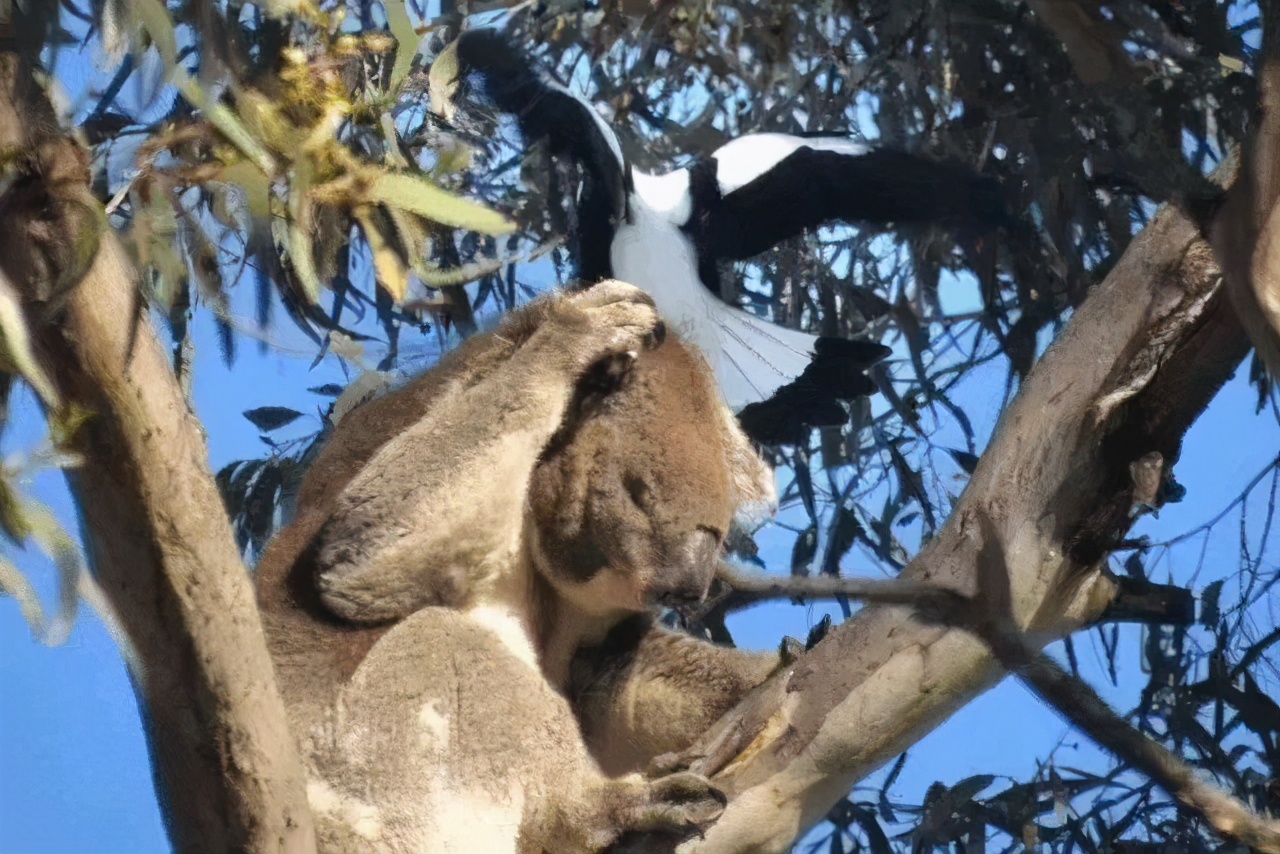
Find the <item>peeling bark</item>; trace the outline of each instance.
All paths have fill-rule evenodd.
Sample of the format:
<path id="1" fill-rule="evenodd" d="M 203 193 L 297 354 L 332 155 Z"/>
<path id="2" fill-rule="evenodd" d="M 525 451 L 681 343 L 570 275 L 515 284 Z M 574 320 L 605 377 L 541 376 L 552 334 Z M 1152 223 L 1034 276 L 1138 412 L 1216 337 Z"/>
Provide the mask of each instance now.
<path id="1" fill-rule="evenodd" d="M 978 592 L 977 573 L 985 539 L 976 520 L 987 517 L 1007 549 L 1009 607 L 1014 623 L 1038 647 L 1098 617 L 1115 591 L 1097 565 L 1128 527 L 1134 491 L 1129 465 L 1154 451 L 1176 461 L 1182 435 L 1247 352 L 1247 341 L 1222 289 L 1211 251 L 1190 221 L 1177 210 L 1165 207 L 1088 299 L 1035 367 L 1001 420 L 954 512 L 938 534 L 902 572 L 903 580 L 935 583 L 969 596 Z M 923 624 L 902 607 L 872 606 L 837 628 L 782 676 L 767 683 L 709 731 L 696 748 L 709 756 L 693 768 L 712 772 L 731 795 L 730 807 L 704 840 L 682 851 L 780 852 L 815 822 L 856 782 L 915 741 L 1003 675 L 982 641 L 963 630 Z"/>
<path id="2" fill-rule="evenodd" d="M 57 130 L 43 92 L 31 82 L 29 70 L 14 54 L 0 53 L 0 147 L 18 167 L 17 180 L 0 199 L 5 226 L 0 238 L 0 266 L 22 294 L 36 349 L 63 400 L 89 415 L 69 442 L 85 463 L 68 474 L 96 575 L 141 662 L 132 675 L 142 702 L 155 779 L 173 846 L 180 851 L 305 852 L 315 850 L 301 767 L 276 687 L 253 594 L 212 476 L 199 425 L 185 403 L 139 297 L 131 264 L 112 232 L 100 230 L 100 207 L 88 189 L 87 153 Z"/>

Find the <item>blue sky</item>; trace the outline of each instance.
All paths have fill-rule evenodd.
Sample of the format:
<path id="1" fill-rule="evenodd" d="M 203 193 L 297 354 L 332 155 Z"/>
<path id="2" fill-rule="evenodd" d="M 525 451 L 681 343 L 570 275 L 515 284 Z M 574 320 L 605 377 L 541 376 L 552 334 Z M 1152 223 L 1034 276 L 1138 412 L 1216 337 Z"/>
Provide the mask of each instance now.
<path id="1" fill-rule="evenodd" d="M 158 852 L 168 850 L 159 819 L 137 707 L 120 657 L 97 617 L 83 609 L 66 644 L 52 649 L 34 642 L 13 601 L 0 598 L 0 854 L 62 854 L 66 852 Z M 1099 768 L 1098 753 L 1017 684 L 1007 681 L 964 708 L 910 751 L 912 758 L 893 791 L 916 801 L 932 781 L 953 782 L 978 772 L 1025 776 L 1053 752 L 1062 764 Z M 286 323 L 272 333 L 277 346 L 263 355 L 250 341 L 242 341 L 235 367 L 229 371 L 220 360 L 208 312 L 200 311 L 196 323 L 195 404 L 208 432 L 211 467 L 265 453 L 256 430 L 240 412 L 263 405 L 285 405 L 313 414 L 326 403 L 305 388 L 345 380 L 333 356 L 310 370 L 313 346 Z M 1241 370 L 1190 432 L 1176 474 L 1189 493 L 1185 501 L 1139 520 L 1134 532 L 1159 540 L 1192 528 L 1216 514 L 1280 449 L 1280 430 L 1271 411 L 1253 415 L 1254 394 Z M 1206 539 L 1172 552 L 1151 574 L 1200 589 L 1216 578 L 1233 576 L 1239 561 L 1237 516 L 1231 516 Z M 799 608 L 785 603 L 765 605 L 735 616 L 729 625 L 742 646 L 773 647 L 784 633 L 801 638 L 827 612 L 839 621 L 839 610 L 818 604 Z M 1077 652 L 1085 673 L 1121 709 L 1132 705 L 1145 678 L 1138 666 L 1139 628 L 1123 627 L 1119 686 L 1107 683 L 1095 634 L 1078 635 Z M 954 397 L 968 411 L 980 440 L 990 435 L 1005 388 L 1005 371 L 998 361 L 973 372 Z M 26 391 L 21 391 L 0 448 L 6 456 L 33 448 L 43 436 L 43 424 Z M 77 523 L 60 474 L 43 471 L 24 485 L 29 494 L 49 505 L 70 530 Z M 56 579 L 48 560 L 4 547 L 48 602 L 52 603 Z M 789 564 L 790 537 L 766 532 L 759 538 L 765 562 L 778 571 Z M 854 551 L 845 562 L 850 575 L 872 564 Z M 1276 624 L 1280 601 L 1263 604 L 1260 620 Z M 63 77 L 71 89 L 83 88 L 74 66 Z M 1273 542 L 1263 564 L 1275 569 L 1280 549 Z M 150 84 L 139 82 L 138 102 L 151 102 Z M 237 294 L 235 304 L 249 314 L 250 295 Z M 319 424 L 311 417 L 296 432 L 310 432 Z M 1258 531 L 1245 527 L 1257 551 Z M 527 275 L 549 277 L 526 265 Z"/>

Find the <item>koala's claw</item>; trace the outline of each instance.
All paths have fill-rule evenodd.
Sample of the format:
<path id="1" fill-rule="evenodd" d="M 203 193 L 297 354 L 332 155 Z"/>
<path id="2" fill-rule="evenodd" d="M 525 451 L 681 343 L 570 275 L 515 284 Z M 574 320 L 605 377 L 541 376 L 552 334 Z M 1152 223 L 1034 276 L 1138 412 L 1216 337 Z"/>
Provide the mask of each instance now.
<path id="1" fill-rule="evenodd" d="M 653 349 L 662 344 L 665 340 L 667 331 L 665 322 L 659 319 L 651 331 L 643 337 L 643 342 L 645 349 Z"/>
<path id="2" fill-rule="evenodd" d="M 644 290 L 634 285 L 617 280 L 605 280 L 574 294 L 570 298 L 573 303 L 584 310 L 603 307 L 617 302 L 636 302 L 646 304 L 652 307 L 654 303 L 653 298 Z"/>
<path id="3" fill-rule="evenodd" d="M 705 777 L 689 772 L 679 772 L 648 783 L 646 802 L 633 806 L 625 824 L 631 832 L 672 834 L 683 837 L 701 832 L 721 815 L 727 803 L 726 796 Z"/>
<path id="4" fill-rule="evenodd" d="M 656 779 L 679 772 L 688 770 L 695 760 L 702 757 L 689 750 L 684 751 L 663 753 L 652 758 L 643 770 L 644 776 Z"/>

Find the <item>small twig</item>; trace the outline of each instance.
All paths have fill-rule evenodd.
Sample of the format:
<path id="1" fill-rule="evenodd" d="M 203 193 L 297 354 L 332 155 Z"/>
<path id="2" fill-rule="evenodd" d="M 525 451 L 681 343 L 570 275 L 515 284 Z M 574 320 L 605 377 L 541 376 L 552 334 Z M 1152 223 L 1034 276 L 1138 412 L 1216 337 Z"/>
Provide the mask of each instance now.
<path id="1" fill-rule="evenodd" d="M 722 562 L 716 575 L 732 589 L 735 600 L 744 598 L 750 602 L 799 597 L 826 598 L 845 596 L 868 603 L 919 607 L 924 603 L 941 600 L 944 594 L 949 598 L 951 592 L 932 584 L 909 580 L 826 576 L 780 576 L 746 571 Z"/>
<path id="2" fill-rule="evenodd" d="M 1143 773 L 1164 789 L 1182 806 L 1197 813 L 1220 835 L 1267 854 L 1280 854 L 1280 823 L 1254 814 L 1239 800 L 1201 777 L 1183 760 L 1139 731 L 1109 707 L 1105 700 L 1085 681 L 1069 674 L 1047 655 L 1031 649 L 1019 632 L 990 627 L 991 631 L 977 631 L 1005 668 L 1015 673 L 1043 700 L 1084 733 L 1124 762 Z"/>
<path id="3" fill-rule="evenodd" d="M 1037 695 L 1098 744 L 1160 786 L 1182 806 L 1198 814 L 1221 836 L 1267 854 L 1280 854 L 1280 823 L 1254 814 L 1246 805 L 1209 781 L 1201 779 L 1187 762 L 1140 732 L 1115 712 L 1087 682 L 1066 672 L 1047 655 L 1030 645 L 1013 619 L 1009 589 L 1009 567 L 1002 538 L 994 522 L 984 513 L 977 514 L 984 541 L 978 564 L 979 593 L 949 615 L 982 640 L 1005 669 L 1018 675 Z"/>
<path id="4" fill-rule="evenodd" d="M 805 598 L 826 599 L 844 596 L 868 603 L 890 605 L 951 607 L 951 594 L 931 584 L 910 580 L 827 576 L 782 576 L 746 571 L 722 561 L 716 576 L 729 589 L 708 601 L 699 618 L 718 611 L 728 613 L 768 600 Z M 1194 621 L 1194 599 L 1190 591 L 1180 587 L 1119 577 L 1115 581 L 1115 598 L 1096 622 L 1134 622 L 1148 624 L 1187 625 Z"/>

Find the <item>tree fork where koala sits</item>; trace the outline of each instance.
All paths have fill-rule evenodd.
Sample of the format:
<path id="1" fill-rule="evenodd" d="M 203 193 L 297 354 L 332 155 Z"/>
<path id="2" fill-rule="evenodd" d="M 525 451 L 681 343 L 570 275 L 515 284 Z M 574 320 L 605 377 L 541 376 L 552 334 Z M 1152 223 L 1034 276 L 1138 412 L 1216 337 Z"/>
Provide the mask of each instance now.
<path id="1" fill-rule="evenodd" d="M 0 270 L 22 297 L 35 349 L 65 405 L 87 416 L 69 441 L 84 463 L 68 473 L 97 576 L 142 663 L 133 677 L 143 705 L 154 772 L 171 840 L 177 851 L 310 852 L 316 847 L 301 768 L 277 690 L 253 593 L 210 471 L 200 426 L 186 403 L 146 315 L 129 259 L 101 218 L 101 206 L 89 192 L 88 153 L 58 129 L 45 94 L 33 81 L 30 66 L 14 52 L 0 52 L 0 151 L 10 183 L 0 201 Z"/>

